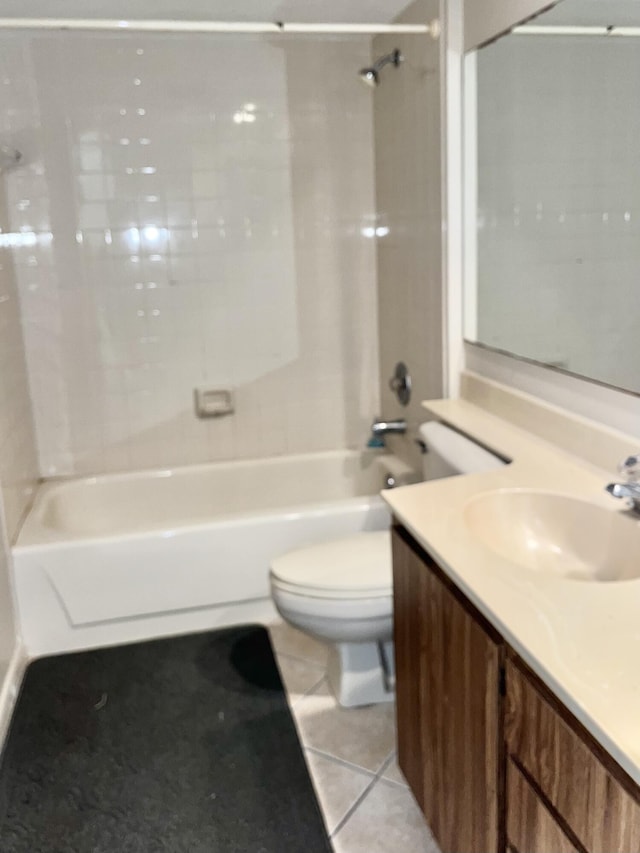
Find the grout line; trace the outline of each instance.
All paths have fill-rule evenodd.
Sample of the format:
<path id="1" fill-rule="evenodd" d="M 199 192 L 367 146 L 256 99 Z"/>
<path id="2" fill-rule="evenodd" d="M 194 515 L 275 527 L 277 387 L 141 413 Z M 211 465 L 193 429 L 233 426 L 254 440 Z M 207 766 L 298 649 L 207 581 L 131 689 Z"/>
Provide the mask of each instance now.
<path id="1" fill-rule="evenodd" d="M 338 823 L 331 834 L 330 837 L 332 840 L 347 823 L 379 780 L 377 776 L 374 776 L 369 784 L 354 802 L 343 817 Z"/>
<path id="2" fill-rule="evenodd" d="M 380 776 L 379 779 L 383 784 L 388 785 L 405 790 L 410 790 L 408 784 L 406 783 Z"/>
<path id="3" fill-rule="evenodd" d="M 376 774 L 378 779 L 380 779 L 383 783 L 398 787 L 405 789 L 408 789 L 408 783 L 405 781 L 400 781 L 384 777 L 384 773 L 393 762 L 396 757 L 396 750 L 394 749 L 391 754 L 390 754 Z"/>
<path id="4" fill-rule="evenodd" d="M 305 691 L 293 698 L 291 694 L 285 689 L 287 700 L 291 709 L 300 704 L 303 699 L 314 694 L 317 689 L 322 685 L 325 680 L 324 674 L 320 679 Z"/>
<path id="5" fill-rule="evenodd" d="M 280 651 L 274 648 L 276 659 L 283 657 L 313 666 L 321 669 L 326 670 L 326 660 L 323 664 L 321 662 L 284 651 Z"/>
<path id="6" fill-rule="evenodd" d="M 371 787 L 376 780 L 375 775 L 358 767 L 309 747 L 304 747 L 303 752 L 307 769 L 317 796 L 328 837 L 331 839 L 349 816 L 356 805 L 360 802 L 364 795 Z M 320 791 L 323 787 L 320 781 L 320 775 L 315 774 L 309 760 L 309 755 L 315 755 L 328 760 L 340 766 L 358 776 L 362 776 L 364 781 L 368 778 L 368 782 L 356 799 L 337 823 L 332 830 L 327 823 L 328 817 L 320 802 Z"/>
<path id="7" fill-rule="evenodd" d="M 323 673 L 320 679 L 302 695 L 305 696 L 309 696 L 315 693 L 315 692 L 319 687 L 327 682 L 327 678 L 326 673 Z"/>
<path id="8" fill-rule="evenodd" d="M 364 775 L 371 777 L 372 781 L 379 777 L 376 772 L 334 755 L 323 751 L 317 748 L 303 744 L 304 749 L 319 756 L 342 766 L 350 770 L 359 772 Z"/>
<path id="9" fill-rule="evenodd" d="M 315 668 L 326 670 L 326 663 L 321 663 L 318 661 L 296 655 L 289 652 L 282 652 L 275 649 L 275 654 L 276 660 L 282 658 L 306 664 Z"/>
<path id="10" fill-rule="evenodd" d="M 283 649 L 281 650 L 274 648 L 274 653 L 276 657 L 280 657 L 280 656 L 293 659 L 319 667 L 325 668 L 327 661 L 321 661 L 320 658 L 312 658 L 308 657 L 303 654 L 299 654 L 293 651 Z"/>
<path id="11" fill-rule="evenodd" d="M 382 774 L 391 763 L 395 755 L 395 749 L 385 760 L 378 771 L 367 786 L 351 806 L 343 817 L 338 823 L 330 835 L 331 842 L 351 819 L 375 786 L 382 782 L 405 790 L 409 790 L 407 786 L 382 777 Z M 338 763 L 348 764 L 339 760 Z M 310 750 L 316 752 L 320 752 L 317 750 Z M 323 752 L 318 754 L 326 755 Z"/>
<path id="12" fill-rule="evenodd" d="M 293 712 L 294 707 L 300 703 L 302 699 L 315 693 L 321 685 L 326 680 L 326 668 L 324 665 L 288 654 L 274 649 L 275 658 L 283 685 L 289 709 Z M 311 684 L 307 689 L 300 693 L 295 694 L 290 691 L 288 687 L 280 666 L 281 660 L 302 663 L 313 670 L 317 670 L 318 679 Z"/>
<path id="13" fill-rule="evenodd" d="M 394 748 L 391 752 L 383 762 L 376 775 L 381 777 L 383 773 L 388 767 L 392 762 L 396 754 L 396 750 Z"/>
<path id="14" fill-rule="evenodd" d="M 320 664 L 318 664 L 293 656 L 281 653 L 276 653 L 275 659 L 279 669 L 280 669 L 280 662 L 299 663 L 303 664 L 310 669 L 315 670 L 322 674 L 324 678 L 326 674 L 326 667 Z"/>
<path id="15" fill-rule="evenodd" d="M 302 694 L 301 698 L 313 694 L 326 680 L 326 674 L 323 672 L 318 681 L 315 683 Z"/>

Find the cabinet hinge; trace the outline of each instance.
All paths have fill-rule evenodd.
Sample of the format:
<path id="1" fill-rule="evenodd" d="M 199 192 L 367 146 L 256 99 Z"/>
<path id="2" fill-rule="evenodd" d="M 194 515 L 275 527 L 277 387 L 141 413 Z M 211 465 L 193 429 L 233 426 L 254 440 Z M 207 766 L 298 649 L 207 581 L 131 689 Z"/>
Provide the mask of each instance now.
<path id="1" fill-rule="evenodd" d="M 502 666 L 499 671 L 499 692 L 500 696 L 506 696 L 506 667 Z"/>

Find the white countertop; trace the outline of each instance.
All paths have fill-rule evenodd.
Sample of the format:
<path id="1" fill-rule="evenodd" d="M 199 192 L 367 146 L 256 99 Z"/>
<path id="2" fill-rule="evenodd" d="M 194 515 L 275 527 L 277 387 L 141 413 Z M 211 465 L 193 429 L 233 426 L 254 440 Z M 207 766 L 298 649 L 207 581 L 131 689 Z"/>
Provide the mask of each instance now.
<path id="1" fill-rule="evenodd" d="M 615 582 L 588 582 L 565 579 L 524 569 L 495 554 L 474 537 L 465 524 L 463 505 L 481 493 L 506 488 L 541 489 L 595 503 L 612 512 L 625 511 L 603 488 L 615 478 L 615 472 L 601 470 L 562 451 L 547 442 L 464 400 L 443 400 L 424 403 L 429 412 L 513 461 L 500 470 L 426 482 L 382 492 L 383 497 L 397 518 L 521 656 L 636 782 L 640 785 L 640 579 Z"/>

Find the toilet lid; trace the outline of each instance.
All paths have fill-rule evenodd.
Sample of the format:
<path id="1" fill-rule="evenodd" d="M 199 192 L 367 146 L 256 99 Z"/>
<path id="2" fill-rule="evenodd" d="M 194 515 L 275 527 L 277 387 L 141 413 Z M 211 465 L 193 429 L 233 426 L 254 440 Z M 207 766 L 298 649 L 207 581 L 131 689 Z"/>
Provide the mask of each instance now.
<path id="1" fill-rule="evenodd" d="M 338 597 L 373 597 L 392 594 L 392 569 L 390 535 L 389 530 L 361 533 L 293 551 L 273 560 L 271 566 L 272 579 L 301 594 L 323 597 L 333 596 Z"/>

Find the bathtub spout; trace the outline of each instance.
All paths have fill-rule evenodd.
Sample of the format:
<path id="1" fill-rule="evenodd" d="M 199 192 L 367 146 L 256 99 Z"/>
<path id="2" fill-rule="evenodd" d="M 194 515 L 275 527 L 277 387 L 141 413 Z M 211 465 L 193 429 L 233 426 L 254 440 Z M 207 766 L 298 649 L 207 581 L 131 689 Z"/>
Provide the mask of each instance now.
<path id="1" fill-rule="evenodd" d="M 387 434 L 402 434 L 406 433 L 407 427 L 406 421 L 402 419 L 386 421 L 375 418 L 371 427 L 371 436 L 366 447 L 384 447 L 385 443 L 384 439 Z"/>

